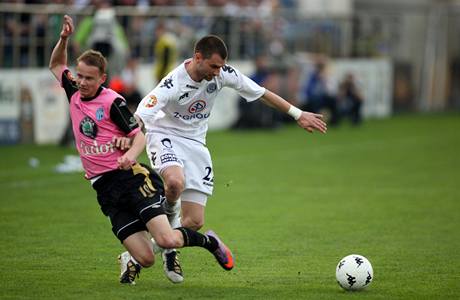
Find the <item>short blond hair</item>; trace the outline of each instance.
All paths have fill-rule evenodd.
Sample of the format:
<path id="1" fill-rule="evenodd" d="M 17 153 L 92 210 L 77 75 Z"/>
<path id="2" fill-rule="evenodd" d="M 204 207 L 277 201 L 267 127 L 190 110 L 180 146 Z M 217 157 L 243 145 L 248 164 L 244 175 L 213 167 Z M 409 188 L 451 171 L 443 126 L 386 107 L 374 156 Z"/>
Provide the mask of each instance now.
<path id="1" fill-rule="evenodd" d="M 92 66 L 94 66 L 98 68 L 101 74 L 104 74 L 106 71 L 107 61 L 105 57 L 103 56 L 101 52 L 94 50 L 91 49 L 84 52 L 77 58 L 77 63 L 82 62 L 83 62 L 87 65 Z"/>

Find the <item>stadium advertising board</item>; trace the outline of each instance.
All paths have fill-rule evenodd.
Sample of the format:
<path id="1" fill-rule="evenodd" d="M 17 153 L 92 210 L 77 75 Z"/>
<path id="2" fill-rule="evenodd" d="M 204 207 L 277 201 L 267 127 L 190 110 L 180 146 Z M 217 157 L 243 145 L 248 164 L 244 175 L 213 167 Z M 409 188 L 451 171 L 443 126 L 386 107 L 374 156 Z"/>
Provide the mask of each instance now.
<path id="1" fill-rule="evenodd" d="M 47 69 L 17 69 L 13 70 L 0 70 L 0 144 L 24 142 L 25 143 L 49 144 L 58 143 L 64 133 L 69 121 L 67 100 L 63 90 Z M 367 60 L 356 60 L 346 59 L 332 61 L 330 74 L 332 81 L 337 83 L 346 72 L 353 72 L 365 99 L 363 107 L 363 114 L 365 118 L 374 117 L 388 117 L 392 111 L 392 91 L 393 87 L 392 66 L 391 62 L 385 59 Z M 238 105 L 239 95 L 232 89 L 223 89 L 220 94 L 221 101 L 216 102 L 209 120 L 209 126 L 210 130 L 229 128 L 238 119 Z M 138 82 L 139 91 L 145 96 L 154 86 L 151 74 L 151 64 L 140 65 L 138 77 L 143 79 Z M 250 61 L 229 62 L 245 74 L 252 74 L 254 67 Z M 306 61 L 301 64 L 305 74 L 311 68 L 311 62 Z"/>
<path id="2" fill-rule="evenodd" d="M 66 100 L 64 92 L 50 73 L 48 69 L 27 69 L 23 70 L 0 70 L 0 129 L 1 127 L 0 140 L 1 143 L 15 143 L 20 142 L 29 143 L 48 144 L 57 143 L 61 137 L 68 121 L 68 104 Z"/>

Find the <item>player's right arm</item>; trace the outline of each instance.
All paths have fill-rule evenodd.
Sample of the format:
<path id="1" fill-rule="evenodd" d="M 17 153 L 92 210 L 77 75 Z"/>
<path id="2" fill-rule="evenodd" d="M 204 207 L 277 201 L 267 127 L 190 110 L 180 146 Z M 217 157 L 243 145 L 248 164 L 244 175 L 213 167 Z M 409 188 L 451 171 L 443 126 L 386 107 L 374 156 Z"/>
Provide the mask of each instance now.
<path id="1" fill-rule="evenodd" d="M 71 17 L 67 15 L 64 16 L 62 31 L 61 31 L 59 40 L 55 46 L 52 52 L 49 64 L 49 68 L 58 81 L 61 81 L 62 72 L 67 66 L 67 48 L 68 40 L 70 36 L 74 31 L 74 27 L 73 22 Z"/>
<path id="2" fill-rule="evenodd" d="M 178 84 L 177 80 L 174 76 L 170 78 L 166 78 L 161 82 L 150 92 L 141 100 L 134 114 L 135 117 L 142 130 L 144 131 L 149 128 L 154 128 L 153 122 L 157 116 L 158 112 L 167 105 L 169 101 L 173 100 L 178 98 L 177 94 Z"/>

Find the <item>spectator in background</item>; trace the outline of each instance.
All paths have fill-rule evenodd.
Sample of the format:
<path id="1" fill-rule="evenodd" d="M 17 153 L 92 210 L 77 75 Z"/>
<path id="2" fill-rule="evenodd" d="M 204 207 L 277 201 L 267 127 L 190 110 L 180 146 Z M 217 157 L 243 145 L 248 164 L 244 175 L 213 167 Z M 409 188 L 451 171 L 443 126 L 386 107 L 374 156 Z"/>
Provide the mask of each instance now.
<path id="1" fill-rule="evenodd" d="M 155 27 L 155 31 L 156 41 L 154 49 L 154 76 L 157 83 L 164 78 L 176 65 L 178 58 L 177 40 L 175 35 L 170 31 L 168 30 L 167 25 L 164 20 L 159 20 Z"/>
<path id="2" fill-rule="evenodd" d="M 280 125 L 281 115 L 278 111 L 271 108 L 260 101 L 247 102 L 244 98 L 240 98 L 238 106 L 239 111 L 238 115 L 238 119 L 233 128 L 238 129 L 261 128 L 274 128 Z M 249 78 L 259 85 L 267 88 L 277 93 L 278 94 L 280 78 L 270 67 L 268 57 L 265 55 L 259 55 L 255 60 L 255 71 Z"/>
<path id="3" fill-rule="evenodd" d="M 125 99 L 129 109 L 133 114 L 136 109 L 142 97 L 138 89 L 137 82 L 137 73 L 138 61 L 136 57 L 131 57 L 128 61 L 125 68 L 121 73 L 121 76 L 114 76 L 111 80 L 109 86 L 111 89 L 122 95 Z"/>
<path id="4" fill-rule="evenodd" d="M 180 14 L 178 27 L 179 57 L 187 57 L 189 54 L 189 49 L 193 48 L 194 44 L 198 39 L 207 34 L 212 20 L 212 16 L 207 16 L 207 8 L 205 0 L 185 0 L 184 6 L 178 7 Z"/>
<path id="5" fill-rule="evenodd" d="M 124 68 L 128 55 L 128 42 L 123 29 L 116 19 L 115 11 L 110 0 L 94 0 L 95 11 L 94 15 L 86 17 L 82 20 L 76 33 L 74 41 L 75 53 L 81 52 L 81 48 L 86 49 L 93 49 L 102 53 L 109 60 L 109 68 L 108 72 L 109 78 L 114 74 L 119 74 Z"/>
<path id="6" fill-rule="evenodd" d="M 337 109 L 337 102 L 336 98 L 331 91 L 330 82 L 328 82 L 326 67 L 326 61 L 323 57 L 318 57 L 315 63 L 315 67 L 312 73 L 309 77 L 304 91 L 307 101 L 303 109 L 316 113 L 327 110 L 330 115 L 329 122 L 332 126 L 337 125 L 339 120 L 339 117 Z"/>
<path id="7" fill-rule="evenodd" d="M 12 67 L 16 66 L 25 67 L 29 65 L 28 45 L 30 38 L 31 29 L 30 23 L 31 15 L 26 13 L 14 14 L 16 13 L 6 13 L 2 15 L 3 19 L 2 26 L 3 26 L 2 30 L 4 31 L 2 41 L 4 55 L 4 61 L 0 62 L 2 67 Z"/>
<path id="8" fill-rule="evenodd" d="M 358 125 L 362 122 L 361 111 L 362 104 L 364 99 L 360 91 L 357 86 L 353 73 L 347 73 L 342 81 L 339 86 L 338 97 L 338 106 L 339 114 L 342 118 L 344 116 L 350 118 L 351 123 L 354 125 Z"/>

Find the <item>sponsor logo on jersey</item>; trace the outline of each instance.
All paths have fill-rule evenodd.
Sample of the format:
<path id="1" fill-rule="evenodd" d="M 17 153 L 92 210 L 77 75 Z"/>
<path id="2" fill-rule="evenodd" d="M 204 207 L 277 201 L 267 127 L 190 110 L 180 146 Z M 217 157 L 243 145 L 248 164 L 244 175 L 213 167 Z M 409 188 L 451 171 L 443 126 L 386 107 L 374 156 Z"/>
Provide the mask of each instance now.
<path id="1" fill-rule="evenodd" d="M 145 104 L 146 109 L 147 108 L 151 108 L 155 106 L 158 102 L 157 98 L 153 95 L 151 95 L 150 94 L 149 99 Z"/>
<path id="2" fill-rule="evenodd" d="M 97 136 L 97 134 L 98 128 L 94 120 L 87 116 L 85 116 L 80 123 L 79 129 L 82 134 L 93 139 Z"/>
<path id="3" fill-rule="evenodd" d="M 172 78 L 169 78 L 164 80 L 162 86 L 161 84 L 160 89 L 161 87 L 165 87 L 169 89 L 172 87 L 173 87 Z"/>
<path id="4" fill-rule="evenodd" d="M 96 118 L 99 122 L 100 121 L 103 119 L 104 115 L 104 111 L 103 107 L 99 107 L 96 111 Z"/>
<path id="5" fill-rule="evenodd" d="M 178 112 L 174 112 L 173 115 L 176 118 L 185 120 L 200 119 L 205 119 L 209 118 L 210 114 L 211 113 L 199 113 L 188 115 L 183 115 Z"/>
<path id="6" fill-rule="evenodd" d="M 170 139 L 169 138 L 165 138 L 161 140 L 162 145 L 166 148 L 170 149 L 172 148 L 172 144 Z"/>
<path id="7" fill-rule="evenodd" d="M 186 87 L 192 89 L 198 89 L 198 87 L 192 85 L 186 84 Z"/>
<path id="8" fill-rule="evenodd" d="M 174 162 L 178 161 L 178 160 L 175 154 L 173 153 L 167 153 L 162 155 L 161 154 L 160 159 L 161 163 L 163 164 L 167 162 Z"/>
<path id="9" fill-rule="evenodd" d="M 185 98 L 189 97 L 189 93 L 188 92 L 184 93 L 184 94 L 180 96 L 178 101 L 179 101 Z"/>
<path id="10" fill-rule="evenodd" d="M 189 106 L 188 111 L 193 114 L 196 113 L 203 111 L 206 107 L 206 102 L 203 100 L 199 100 L 195 101 Z"/>
<path id="11" fill-rule="evenodd" d="M 84 155 L 105 155 L 109 153 L 114 153 L 116 149 L 113 143 L 110 141 L 106 143 L 102 144 L 98 144 L 97 141 L 93 141 L 93 143 L 91 144 L 87 144 L 83 141 L 80 141 L 79 148 L 80 146 L 80 152 Z"/>
<path id="12" fill-rule="evenodd" d="M 206 88 L 207 93 L 214 93 L 212 92 L 216 91 L 217 87 L 216 83 L 212 82 L 207 85 L 207 90 Z"/>

